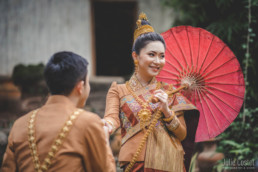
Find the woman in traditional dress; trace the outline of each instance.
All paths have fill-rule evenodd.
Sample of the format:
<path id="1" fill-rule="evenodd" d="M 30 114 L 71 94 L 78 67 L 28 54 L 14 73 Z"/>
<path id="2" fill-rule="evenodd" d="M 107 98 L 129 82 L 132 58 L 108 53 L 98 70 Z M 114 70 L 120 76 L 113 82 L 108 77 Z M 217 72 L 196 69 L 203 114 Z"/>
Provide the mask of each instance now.
<path id="1" fill-rule="evenodd" d="M 186 125 L 185 115 L 186 111 L 197 110 L 185 97 L 178 93 L 170 97 L 166 92 L 173 90 L 173 86 L 168 84 L 157 81 L 155 77 L 158 75 L 165 63 L 165 50 L 166 46 L 164 40 L 160 34 L 154 32 L 152 27 L 147 20 L 146 15 L 142 13 L 139 17 L 134 35 L 134 42 L 132 51 L 132 55 L 135 66 L 135 71 L 130 80 L 123 84 L 112 83 L 107 95 L 106 108 L 104 119 L 105 126 L 108 127 L 110 134 L 120 127 L 121 127 L 122 144 L 119 155 L 119 162 L 121 167 L 126 171 L 165 171 L 178 172 L 185 171 L 184 158 L 184 150 L 181 141 L 184 140 L 189 130 Z M 195 132 L 192 132 L 190 140 L 193 141 Z M 154 97 L 160 101 L 156 103 L 152 101 Z M 187 147 L 194 146 L 190 142 Z M 196 125 L 191 130 L 196 131 Z"/>

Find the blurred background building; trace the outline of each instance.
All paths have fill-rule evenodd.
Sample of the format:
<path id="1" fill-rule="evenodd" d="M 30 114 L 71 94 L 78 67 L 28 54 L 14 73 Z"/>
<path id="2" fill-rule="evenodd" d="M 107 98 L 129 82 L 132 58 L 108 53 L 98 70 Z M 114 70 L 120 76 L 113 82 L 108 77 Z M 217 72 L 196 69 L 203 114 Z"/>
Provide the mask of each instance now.
<path id="1" fill-rule="evenodd" d="M 133 32 L 135 28 L 135 23 L 139 13 L 143 11 L 148 14 L 149 19 L 157 32 L 161 32 L 165 31 L 171 27 L 173 19 L 172 11 L 161 6 L 160 2 L 156 0 L 55 0 L 40 1 L 26 0 L 0 0 L 0 7 L 0 75 L 5 76 L 10 76 L 14 66 L 20 63 L 29 64 L 46 63 L 50 56 L 55 52 L 64 50 L 76 52 L 86 58 L 90 63 L 90 72 L 91 76 L 123 76 L 131 74 L 133 66 L 131 58 L 131 49 L 133 38 Z"/>

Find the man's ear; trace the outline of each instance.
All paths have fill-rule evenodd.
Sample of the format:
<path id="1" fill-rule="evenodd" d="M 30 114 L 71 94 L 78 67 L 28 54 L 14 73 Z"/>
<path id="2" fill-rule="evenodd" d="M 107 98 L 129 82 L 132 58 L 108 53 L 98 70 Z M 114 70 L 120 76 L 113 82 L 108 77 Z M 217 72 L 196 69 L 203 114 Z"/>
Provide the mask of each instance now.
<path id="1" fill-rule="evenodd" d="M 136 52 L 134 50 L 132 53 L 132 57 L 134 61 L 137 60 L 138 60 L 138 56 Z"/>
<path id="2" fill-rule="evenodd" d="M 84 85 L 84 81 L 79 81 L 76 85 L 76 89 L 79 94 L 82 94 L 83 93 Z"/>

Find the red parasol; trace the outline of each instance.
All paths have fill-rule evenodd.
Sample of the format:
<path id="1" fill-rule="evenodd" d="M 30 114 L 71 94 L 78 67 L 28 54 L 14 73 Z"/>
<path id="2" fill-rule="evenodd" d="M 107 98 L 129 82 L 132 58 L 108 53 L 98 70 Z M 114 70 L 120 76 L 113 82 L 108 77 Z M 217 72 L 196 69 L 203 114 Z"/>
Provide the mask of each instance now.
<path id="1" fill-rule="evenodd" d="M 177 26 L 161 34 L 165 40 L 167 47 L 165 57 L 167 62 L 157 78 L 158 80 L 173 84 L 176 88 L 184 84 L 189 84 L 189 88 L 182 92 L 198 109 L 200 113 L 200 117 L 195 139 L 196 142 L 205 141 L 215 137 L 221 133 L 231 124 L 238 114 L 242 105 L 244 97 L 245 87 L 243 75 L 238 60 L 228 46 L 217 37 L 204 29 L 187 26 Z"/>

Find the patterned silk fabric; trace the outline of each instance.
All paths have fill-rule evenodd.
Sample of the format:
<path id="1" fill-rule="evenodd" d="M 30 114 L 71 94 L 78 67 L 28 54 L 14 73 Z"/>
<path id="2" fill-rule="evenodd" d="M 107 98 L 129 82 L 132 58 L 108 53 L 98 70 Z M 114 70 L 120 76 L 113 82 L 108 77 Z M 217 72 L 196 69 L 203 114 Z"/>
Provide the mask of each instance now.
<path id="1" fill-rule="evenodd" d="M 140 120 L 137 114 L 141 109 L 141 105 L 137 102 L 131 94 L 128 95 L 123 97 L 120 101 L 120 121 L 122 125 L 121 128 L 122 140 L 122 144 L 123 144 L 130 138 L 141 130 L 140 125 Z M 134 92 L 138 97 L 146 102 L 151 98 L 153 94 L 156 89 L 158 83 L 155 77 L 153 79 L 148 86 L 142 87 L 140 83 L 137 79 L 135 75 L 133 75 L 129 81 L 130 86 Z M 177 94 L 171 97 L 169 97 L 169 105 L 173 111 L 179 111 L 187 109 L 197 109 L 192 104 L 179 93 L 177 93 Z M 152 114 L 152 118 L 155 111 L 158 106 L 159 103 L 152 104 L 150 101 L 148 109 L 151 110 Z M 165 83 L 161 83 L 161 89 L 165 91 L 171 90 L 173 89 L 172 85 L 169 85 Z M 161 122 L 159 121 L 156 126 L 158 127 Z"/>

